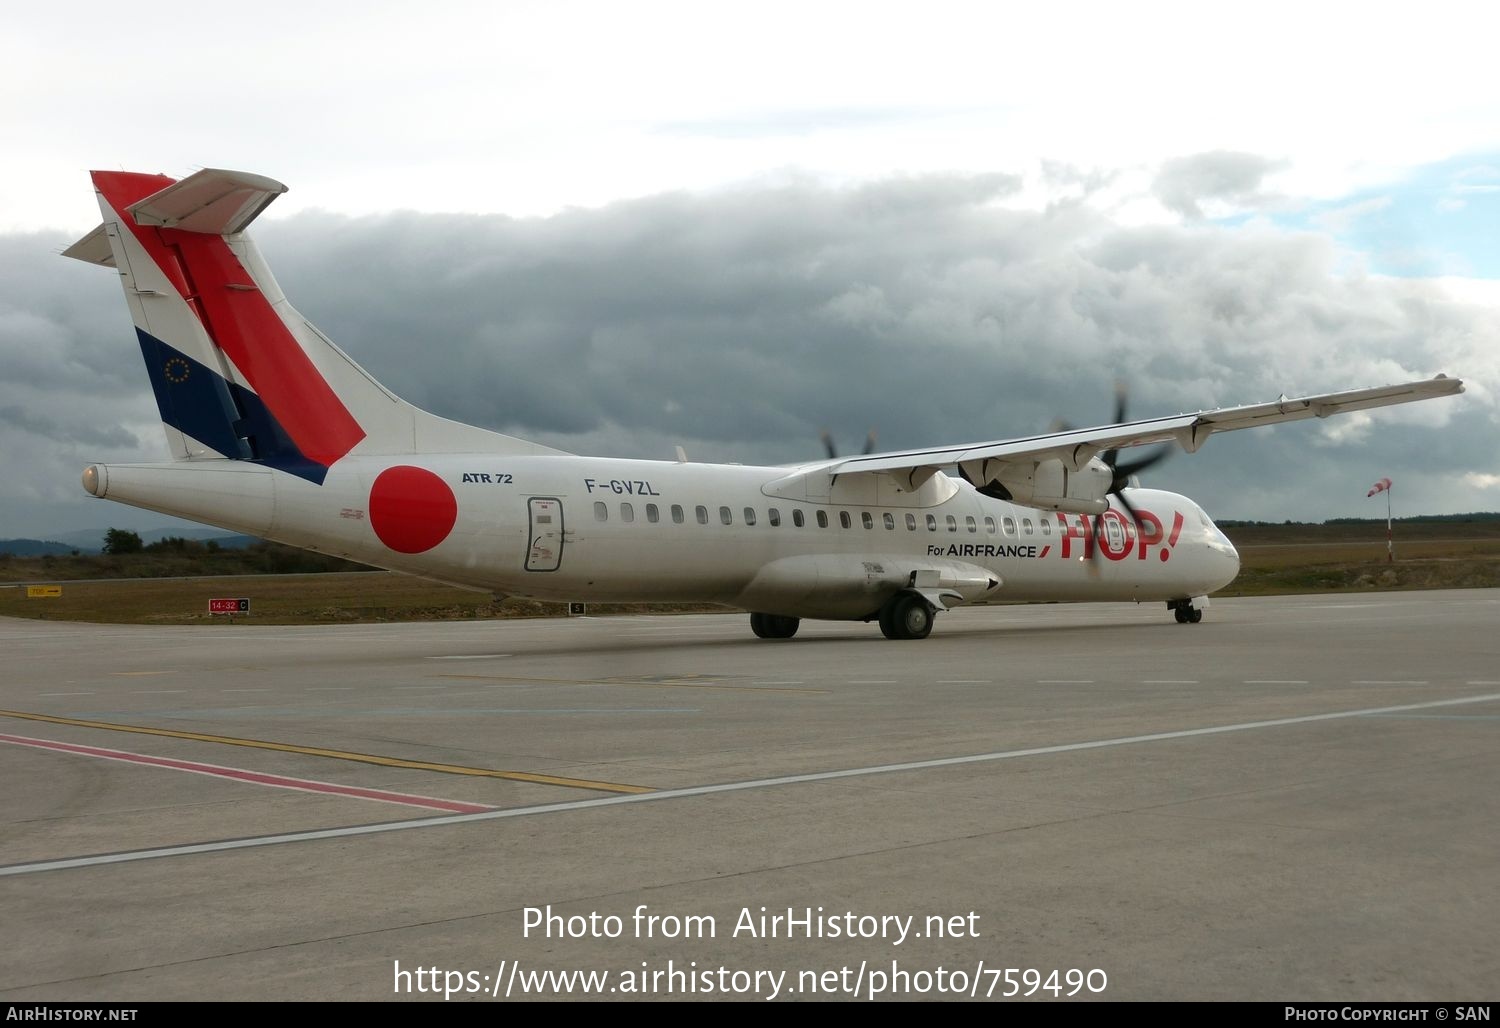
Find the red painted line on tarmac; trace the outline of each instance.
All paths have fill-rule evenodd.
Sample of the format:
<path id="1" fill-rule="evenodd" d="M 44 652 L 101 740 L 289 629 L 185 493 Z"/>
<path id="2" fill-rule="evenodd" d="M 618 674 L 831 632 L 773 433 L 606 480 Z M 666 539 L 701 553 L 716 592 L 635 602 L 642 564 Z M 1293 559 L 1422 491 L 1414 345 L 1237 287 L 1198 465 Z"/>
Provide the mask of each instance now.
<path id="1" fill-rule="evenodd" d="M 496 808 L 483 805 L 269 774 L 242 769 L 116 750 L 5 734 L 0 734 L 0 741 L 15 744 L 232 779 L 271 787 L 373 800 L 459 813 L 482 813 Z"/>

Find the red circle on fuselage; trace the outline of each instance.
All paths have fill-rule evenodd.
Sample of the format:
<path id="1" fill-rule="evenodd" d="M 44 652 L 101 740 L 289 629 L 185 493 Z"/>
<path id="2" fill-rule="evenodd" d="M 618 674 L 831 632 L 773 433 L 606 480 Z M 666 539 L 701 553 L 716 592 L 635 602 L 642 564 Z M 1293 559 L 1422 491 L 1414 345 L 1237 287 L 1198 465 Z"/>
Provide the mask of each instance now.
<path id="1" fill-rule="evenodd" d="M 456 521 L 457 505 L 453 490 L 437 475 L 424 469 L 411 466 L 395 466 L 380 472 L 371 487 L 369 503 L 370 521 L 377 536 L 389 549 L 408 554 L 425 552 L 441 543 L 450 533 Z"/>

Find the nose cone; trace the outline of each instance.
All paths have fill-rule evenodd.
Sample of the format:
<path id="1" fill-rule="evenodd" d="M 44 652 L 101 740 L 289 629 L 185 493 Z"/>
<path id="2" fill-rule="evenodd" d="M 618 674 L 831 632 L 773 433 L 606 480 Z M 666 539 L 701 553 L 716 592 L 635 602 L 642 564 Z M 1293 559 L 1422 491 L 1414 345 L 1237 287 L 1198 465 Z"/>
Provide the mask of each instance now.
<path id="1" fill-rule="evenodd" d="M 1220 582 L 1213 589 L 1220 589 L 1230 584 L 1238 575 L 1241 565 L 1240 556 L 1235 547 L 1225 538 L 1222 542 L 1216 541 L 1210 544 L 1210 558 L 1213 563 L 1215 577 Z"/>
<path id="2" fill-rule="evenodd" d="M 1218 526 L 1205 516 L 1207 523 L 1207 550 L 1210 572 L 1217 583 L 1210 591 L 1220 589 L 1231 583 L 1238 574 L 1241 566 L 1240 554 Z"/>

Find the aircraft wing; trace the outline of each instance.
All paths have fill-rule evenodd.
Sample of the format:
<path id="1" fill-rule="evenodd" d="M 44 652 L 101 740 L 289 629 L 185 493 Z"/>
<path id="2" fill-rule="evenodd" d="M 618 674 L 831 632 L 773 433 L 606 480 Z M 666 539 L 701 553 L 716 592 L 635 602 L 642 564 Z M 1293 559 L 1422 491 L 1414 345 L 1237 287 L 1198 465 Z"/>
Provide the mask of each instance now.
<path id="1" fill-rule="evenodd" d="M 1268 403 L 1224 408 L 1015 439 L 851 457 L 820 468 L 833 476 L 880 472 L 909 474 L 973 462 L 1028 463 L 1055 458 L 1076 472 L 1101 451 L 1174 441 L 1192 453 L 1213 433 L 1338 414 L 1462 393 L 1462 380 L 1441 375 L 1434 378 L 1393 385 L 1295 398 L 1282 397 Z"/>

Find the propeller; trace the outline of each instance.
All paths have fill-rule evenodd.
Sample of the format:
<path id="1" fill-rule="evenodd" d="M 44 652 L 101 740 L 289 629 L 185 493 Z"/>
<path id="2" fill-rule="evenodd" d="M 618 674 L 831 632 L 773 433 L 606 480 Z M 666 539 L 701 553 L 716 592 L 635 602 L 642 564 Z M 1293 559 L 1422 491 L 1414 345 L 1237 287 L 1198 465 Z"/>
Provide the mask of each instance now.
<path id="1" fill-rule="evenodd" d="M 829 458 L 836 459 L 838 455 L 831 433 L 825 428 L 820 434 Z M 874 452 L 876 441 L 876 430 L 872 427 L 869 431 L 861 455 L 868 455 Z"/>
<path id="2" fill-rule="evenodd" d="M 1123 492 L 1129 485 L 1132 477 L 1166 459 L 1171 451 L 1170 445 L 1164 444 L 1154 451 L 1136 460 L 1120 463 L 1119 458 L 1119 448 L 1112 448 L 1099 455 L 1102 461 L 1111 470 L 1112 480 L 1106 495 L 1116 497 L 1134 522 L 1137 532 L 1141 531 L 1141 518 Z M 1102 529 L 1102 515 L 1094 515 L 1092 529 L 1093 545 L 1090 549 L 1090 566 L 1093 573 L 1098 574 L 1100 551 L 1099 541 Z M 1117 382 L 1115 387 L 1116 399 L 1114 424 L 1124 424 L 1127 417 L 1127 391 L 1123 382 Z"/>

